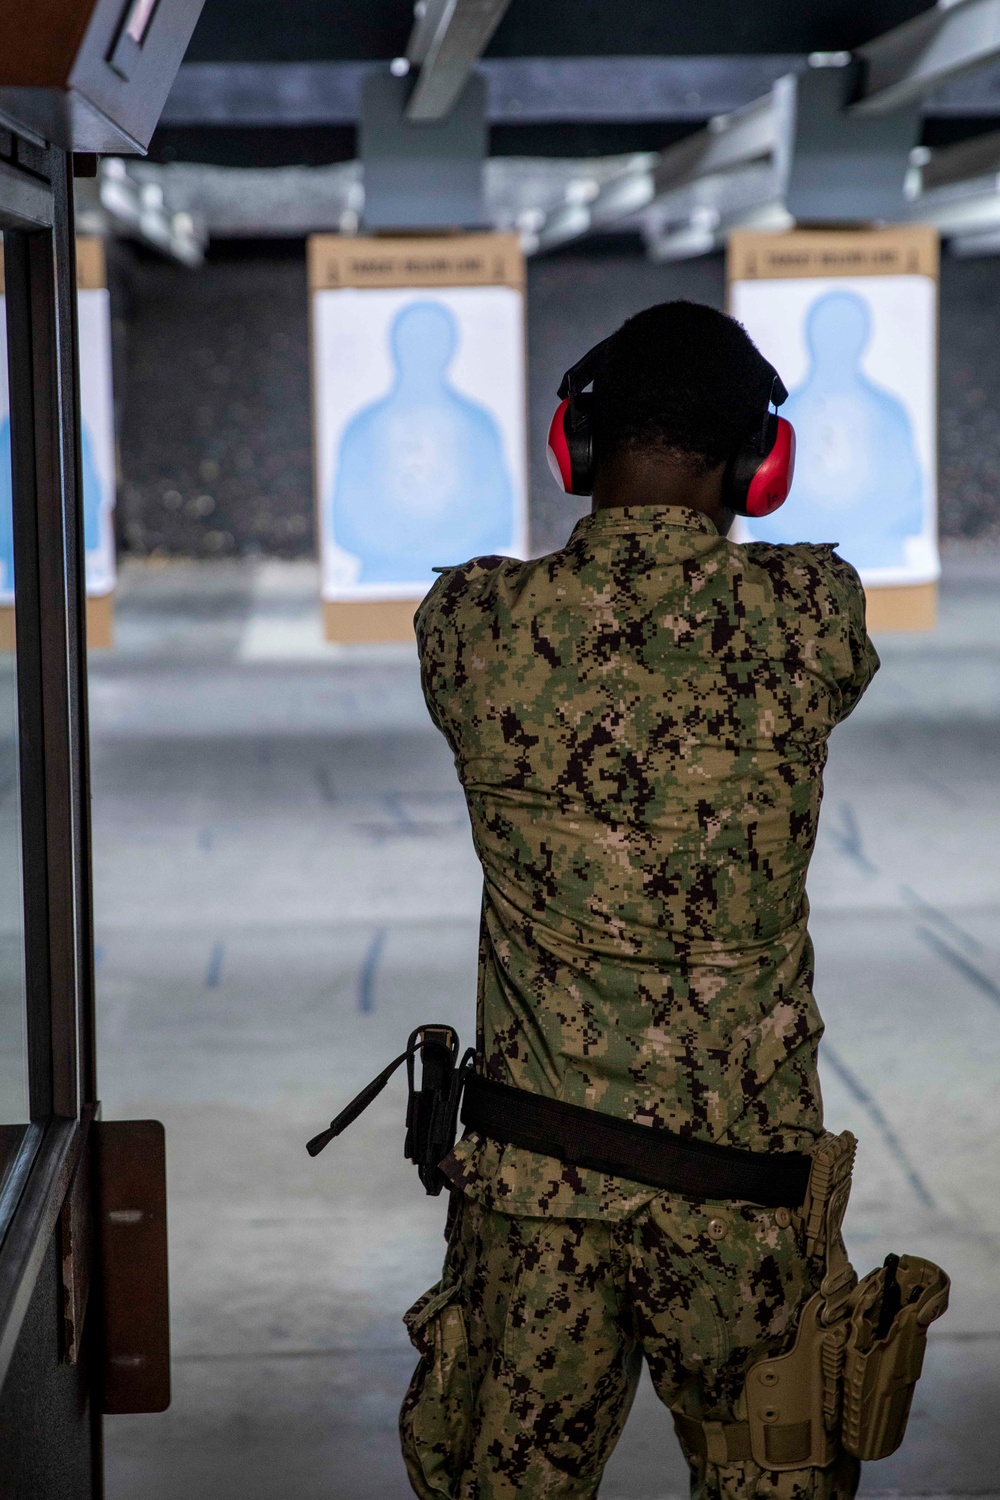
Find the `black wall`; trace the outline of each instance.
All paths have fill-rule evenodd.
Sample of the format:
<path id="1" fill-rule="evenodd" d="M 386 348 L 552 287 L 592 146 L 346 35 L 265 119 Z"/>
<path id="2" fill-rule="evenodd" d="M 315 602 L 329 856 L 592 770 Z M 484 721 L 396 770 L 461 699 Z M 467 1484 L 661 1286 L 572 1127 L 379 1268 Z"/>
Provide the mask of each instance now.
<path id="1" fill-rule="evenodd" d="M 853 48 L 929 8 L 934 0 L 809 0 L 757 0 L 752 7 L 738 0 L 716 0 L 710 5 L 667 5 L 661 0 L 629 0 L 628 6 L 609 6 L 600 0 L 513 0 L 487 49 L 487 56 L 561 56 L 792 53 Z M 207 0 L 187 52 L 186 61 L 310 59 L 388 59 L 404 51 L 413 16 L 412 0 L 367 0 L 363 7 L 351 0 L 265 0 Z"/>
<path id="2" fill-rule="evenodd" d="M 211 557 L 258 553 L 286 557 L 312 554 L 314 545 L 307 305 L 304 245 L 276 243 L 265 252 L 239 247 L 193 271 L 117 244 L 108 262 L 114 332 L 114 377 L 120 461 L 117 527 L 120 548 L 126 551 Z"/>
<path id="3" fill-rule="evenodd" d="M 115 331 L 115 378 L 121 457 L 118 529 L 121 549 L 139 554 L 308 556 L 314 552 L 307 305 L 304 246 L 271 244 L 220 247 L 200 270 L 186 270 L 117 245 L 111 275 Z M 533 549 L 540 552 L 560 543 L 583 506 L 558 494 L 543 458 L 545 435 L 561 373 L 580 353 L 633 312 L 655 302 L 681 296 L 721 306 L 725 295 L 721 256 L 660 267 L 614 243 L 608 247 L 531 261 L 528 284 L 529 426 Z M 944 258 L 941 291 L 940 507 L 942 535 L 1000 545 L 1000 258 L 960 261 Z"/>

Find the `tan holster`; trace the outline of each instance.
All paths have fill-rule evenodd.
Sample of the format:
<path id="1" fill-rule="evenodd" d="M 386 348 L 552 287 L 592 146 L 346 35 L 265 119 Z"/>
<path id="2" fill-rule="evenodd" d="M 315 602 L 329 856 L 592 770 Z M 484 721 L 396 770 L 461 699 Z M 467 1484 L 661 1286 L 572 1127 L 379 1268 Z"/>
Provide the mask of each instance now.
<path id="1" fill-rule="evenodd" d="M 947 1308 L 949 1279 L 939 1267 L 913 1256 L 891 1257 L 859 1283 L 845 1251 L 841 1229 L 849 1195 L 857 1141 L 849 1131 L 840 1135 L 824 1134 L 814 1147 L 807 1196 L 800 1212 L 809 1256 L 823 1260 L 825 1273 L 819 1289 L 801 1309 L 794 1346 L 784 1354 L 758 1362 L 749 1370 L 736 1413 L 746 1419 L 731 1423 L 701 1421 L 674 1412 L 675 1427 L 686 1445 L 708 1461 L 720 1464 L 750 1457 L 763 1468 L 776 1471 L 828 1466 L 842 1449 L 862 1460 L 882 1458 L 895 1450 L 903 1440 L 914 1387 L 921 1371 L 928 1325 Z"/>

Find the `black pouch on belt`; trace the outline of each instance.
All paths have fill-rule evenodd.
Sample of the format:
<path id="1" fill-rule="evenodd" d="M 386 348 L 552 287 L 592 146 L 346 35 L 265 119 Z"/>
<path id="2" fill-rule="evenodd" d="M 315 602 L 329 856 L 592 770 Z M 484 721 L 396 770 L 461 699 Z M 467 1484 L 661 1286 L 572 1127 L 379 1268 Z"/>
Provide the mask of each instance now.
<path id="1" fill-rule="evenodd" d="M 307 1143 L 308 1153 L 314 1156 L 359 1117 L 381 1092 L 395 1071 L 405 1062 L 407 1066 L 408 1094 L 404 1155 L 417 1166 L 420 1179 L 429 1195 L 438 1196 L 447 1181 L 438 1165 L 454 1146 L 462 1085 L 475 1053 L 470 1050 L 458 1066 L 459 1040 L 454 1028 L 441 1024 L 427 1024 L 415 1029 L 409 1039 L 406 1050 L 377 1075 L 331 1122 L 329 1127 Z M 418 1052 L 421 1058 L 420 1087 L 416 1086 L 415 1063 Z"/>

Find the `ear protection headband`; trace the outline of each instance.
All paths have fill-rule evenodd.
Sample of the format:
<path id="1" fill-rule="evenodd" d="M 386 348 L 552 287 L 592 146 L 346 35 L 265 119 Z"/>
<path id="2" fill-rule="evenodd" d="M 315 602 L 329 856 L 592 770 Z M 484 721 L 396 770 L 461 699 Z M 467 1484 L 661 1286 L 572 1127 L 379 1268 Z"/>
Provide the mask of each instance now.
<path id="1" fill-rule="evenodd" d="M 591 495 L 594 469 L 592 414 L 593 410 L 593 394 L 585 391 L 585 387 L 592 383 L 603 352 L 610 341 L 608 337 L 596 345 L 565 373 L 558 389 L 560 403 L 551 421 L 548 437 L 547 456 L 550 469 L 556 481 L 565 492 L 576 495 Z"/>
<path id="2" fill-rule="evenodd" d="M 772 378 L 760 428 L 748 435 L 727 463 L 723 480 L 723 503 L 736 514 L 753 517 L 765 517 L 784 503 L 791 485 L 794 470 L 795 436 L 791 424 L 770 408 L 782 405 L 788 393 L 777 373 L 767 361 L 761 361 Z M 549 468 L 565 493 L 588 496 L 592 492 L 594 472 L 593 429 L 593 394 L 585 389 L 593 380 L 606 346 L 612 341 L 609 337 L 592 348 L 564 376 L 558 390 L 560 401 L 549 428 L 547 452 Z"/>

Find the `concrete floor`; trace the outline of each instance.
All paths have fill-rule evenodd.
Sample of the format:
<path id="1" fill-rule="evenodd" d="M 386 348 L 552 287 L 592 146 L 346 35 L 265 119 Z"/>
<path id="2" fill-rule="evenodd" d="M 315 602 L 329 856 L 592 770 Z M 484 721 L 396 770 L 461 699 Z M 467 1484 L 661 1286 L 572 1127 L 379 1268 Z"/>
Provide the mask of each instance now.
<path id="1" fill-rule="evenodd" d="M 332 648 L 319 641 L 313 570 L 306 565 L 175 565 L 126 568 L 119 596 L 118 647 L 91 663 L 102 1095 L 108 1117 L 158 1116 L 168 1129 L 175 1400 L 167 1415 L 107 1420 L 108 1500 L 403 1500 L 409 1493 L 395 1441 L 396 1410 L 413 1364 L 400 1314 L 439 1274 L 443 1202 L 426 1198 L 400 1154 L 403 1087 L 398 1080 L 349 1134 L 314 1162 L 303 1145 L 424 1019 L 443 1019 L 472 1037 L 478 874 L 449 754 L 426 718 L 410 648 Z M 829 1127 L 854 1129 L 863 1143 L 848 1225 L 852 1257 L 864 1272 L 893 1247 L 931 1255 L 953 1275 L 953 1307 L 934 1331 L 904 1450 L 865 1472 L 864 1495 L 1000 1497 L 1000 1297 L 996 1294 L 1000 1243 L 1000 860 L 1000 559 L 963 558 L 947 566 L 940 627 L 929 636 L 880 640 L 885 666 L 863 707 L 834 737 L 822 826 L 811 882 L 820 999 L 829 1030 L 822 1063 Z M 601 1491 L 606 1500 L 666 1500 L 687 1490 L 669 1421 L 646 1385 Z"/>

